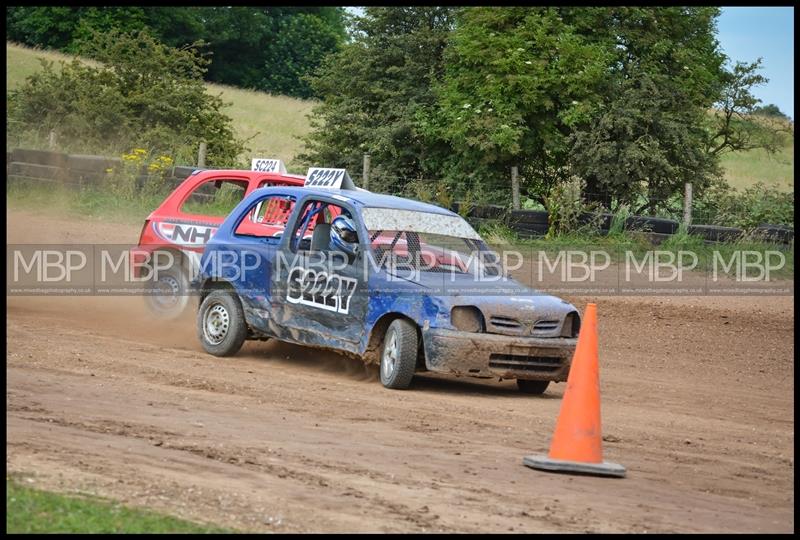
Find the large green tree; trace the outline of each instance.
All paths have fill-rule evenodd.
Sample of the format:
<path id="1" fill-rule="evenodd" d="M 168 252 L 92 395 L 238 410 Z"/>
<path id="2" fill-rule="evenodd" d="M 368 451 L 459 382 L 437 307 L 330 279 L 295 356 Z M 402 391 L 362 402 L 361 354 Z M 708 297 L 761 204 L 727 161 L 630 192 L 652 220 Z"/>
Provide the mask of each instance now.
<path id="1" fill-rule="evenodd" d="M 654 201 L 667 198 L 690 179 L 703 186 L 716 174 L 715 160 L 704 152 L 707 134 L 704 129 L 706 113 L 721 93 L 724 58 L 714 37 L 718 8 L 693 7 L 641 8 L 615 7 L 600 8 L 489 7 L 463 9 L 446 53 L 447 67 L 443 81 L 437 86 L 438 106 L 430 133 L 451 143 L 455 160 L 448 171 L 451 178 L 477 172 L 481 178 L 492 180 L 499 192 L 509 193 L 508 170 L 513 165 L 519 166 L 525 177 L 523 184 L 531 197 L 543 200 L 555 184 L 574 174 L 584 179 L 589 197 L 606 203 L 631 201 L 641 194 Z"/>
<path id="2" fill-rule="evenodd" d="M 426 140 L 418 126 L 417 116 L 434 105 L 433 82 L 444 70 L 443 53 L 452 24 L 455 9 L 446 7 L 367 7 L 364 16 L 355 20 L 353 41 L 328 58 L 311 81 L 312 87 L 322 100 L 311 115 L 312 132 L 306 140 L 307 153 L 300 157 L 310 164 L 340 165 L 352 168 L 360 166 L 363 153 L 371 153 L 375 178 L 385 183 L 381 187 L 399 190 L 408 178 L 438 175 L 435 166 L 444 150 L 442 145 Z"/>
<path id="3" fill-rule="evenodd" d="M 512 166 L 520 167 L 525 177 L 539 185 L 549 186 L 565 177 L 567 152 L 566 138 L 573 126 L 588 119 L 594 110 L 609 61 L 608 50 L 579 33 L 564 18 L 557 8 L 534 7 L 464 8 L 460 13 L 445 54 L 446 67 L 442 79 L 436 83 L 437 107 L 422 123 L 430 139 L 446 141 L 451 148 L 450 155 L 442 170 L 450 180 L 467 185 L 488 184 L 500 195 L 510 195 L 509 172 Z"/>
<path id="4" fill-rule="evenodd" d="M 706 128 L 709 110 L 719 98 L 725 83 L 724 57 L 715 37 L 719 9 L 710 7 L 676 7 L 646 8 L 616 7 L 612 8 L 565 8 L 564 15 L 575 24 L 576 31 L 603 44 L 612 56 L 606 72 L 605 90 L 590 120 L 575 126 L 571 136 L 570 169 L 586 180 L 587 197 L 609 205 L 641 201 L 635 211 L 655 210 L 659 205 L 665 206 L 672 195 L 682 192 L 684 183 L 691 182 L 701 191 L 718 173 L 717 160 L 706 151 L 708 135 Z"/>

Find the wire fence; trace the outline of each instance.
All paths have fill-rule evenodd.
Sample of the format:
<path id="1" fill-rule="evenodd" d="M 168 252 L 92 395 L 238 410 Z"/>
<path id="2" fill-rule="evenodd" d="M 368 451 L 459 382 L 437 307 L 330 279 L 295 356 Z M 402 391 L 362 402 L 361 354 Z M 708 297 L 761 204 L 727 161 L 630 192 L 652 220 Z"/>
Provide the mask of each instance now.
<path id="1" fill-rule="evenodd" d="M 612 198 L 605 194 L 577 190 L 568 195 L 574 199 L 566 202 L 582 213 L 600 216 L 602 222 L 607 223 L 613 218 L 642 217 L 669 220 L 679 223 L 725 226 L 741 226 L 747 222 L 754 226 L 763 224 L 752 222 L 753 206 L 770 208 L 771 201 L 766 198 L 762 200 L 727 198 L 724 203 L 706 198 L 692 198 L 691 193 L 674 195 L 669 197 L 656 197 L 643 193 L 623 198 Z M 378 167 L 372 168 L 368 158 L 359 163 L 354 161 L 342 164 L 356 184 L 373 192 L 400 196 L 430 203 L 456 211 L 467 217 L 479 220 L 496 220 L 507 222 L 514 211 L 511 172 L 506 179 L 494 179 L 478 193 L 455 189 L 453 183 L 441 178 L 405 176 L 387 173 Z M 7 181 L 59 184 L 69 187 L 100 186 L 111 180 L 103 164 L 121 160 L 101 156 L 71 155 L 47 151 L 19 149 L 7 153 Z M 193 166 L 176 166 L 157 175 L 149 175 L 144 167 L 136 177 L 136 190 L 158 181 L 166 190 L 173 189 L 191 173 Z M 534 223 L 536 231 L 547 225 L 547 212 L 553 208 L 549 195 L 528 190 L 522 193 L 520 209 L 545 213 L 544 223 Z M 793 227 L 793 208 L 789 217 L 781 217 L 782 221 L 768 224 Z M 555 201 L 555 208 L 563 205 L 564 201 Z M 87 161 L 82 165 L 72 166 L 79 160 Z"/>

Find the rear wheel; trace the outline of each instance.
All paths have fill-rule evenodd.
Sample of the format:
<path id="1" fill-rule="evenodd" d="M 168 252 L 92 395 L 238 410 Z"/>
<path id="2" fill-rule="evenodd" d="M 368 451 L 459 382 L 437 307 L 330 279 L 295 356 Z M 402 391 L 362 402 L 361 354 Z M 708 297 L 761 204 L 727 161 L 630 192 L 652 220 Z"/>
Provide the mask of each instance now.
<path id="1" fill-rule="evenodd" d="M 543 394 L 549 385 L 550 381 L 535 380 L 527 380 L 517 379 L 518 389 L 523 393 L 539 395 Z"/>
<path id="2" fill-rule="evenodd" d="M 413 324 L 403 319 L 397 319 L 391 323 L 385 335 L 380 367 L 380 375 L 382 384 L 387 388 L 396 389 L 404 389 L 409 387 L 415 371 L 417 358 L 418 344 L 417 331 Z"/>
<path id="3" fill-rule="evenodd" d="M 176 319 L 186 312 L 189 302 L 189 280 L 186 272 L 181 266 L 176 265 L 166 270 L 158 270 L 157 279 L 148 283 L 148 287 L 152 289 L 152 293 L 145 295 L 145 302 L 150 311 L 160 319 Z"/>
<path id="4" fill-rule="evenodd" d="M 204 299 L 198 312 L 197 321 L 197 333 L 203 347 L 210 354 L 221 357 L 232 356 L 240 350 L 247 336 L 247 327 L 242 307 L 238 297 L 232 290 L 214 290 Z"/>

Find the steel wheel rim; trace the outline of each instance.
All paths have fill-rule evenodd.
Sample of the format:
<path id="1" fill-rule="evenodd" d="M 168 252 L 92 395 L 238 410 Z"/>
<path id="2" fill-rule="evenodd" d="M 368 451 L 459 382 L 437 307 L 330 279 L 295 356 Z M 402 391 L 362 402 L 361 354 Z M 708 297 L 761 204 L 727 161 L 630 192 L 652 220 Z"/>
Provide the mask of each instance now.
<path id="1" fill-rule="evenodd" d="M 209 342 L 215 345 L 221 343 L 226 337 L 230 324 L 230 317 L 226 308 L 220 303 L 215 303 L 206 310 L 203 322 L 203 330 L 205 339 Z"/>
<path id="2" fill-rule="evenodd" d="M 385 347 L 382 360 L 382 368 L 384 379 L 389 379 L 394 372 L 398 354 L 397 347 L 397 335 L 393 331 Z"/>
<path id="3" fill-rule="evenodd" d="M 175 306 L 178 301 L 178 297 L 180 290 L 180 286 L 177 279 L 172 276 L 161 276 L 156 283 L 156 287 L 159 291 L 155 296 L 155 301 L 158 306 L 162 308 L 169 308 Z"/>

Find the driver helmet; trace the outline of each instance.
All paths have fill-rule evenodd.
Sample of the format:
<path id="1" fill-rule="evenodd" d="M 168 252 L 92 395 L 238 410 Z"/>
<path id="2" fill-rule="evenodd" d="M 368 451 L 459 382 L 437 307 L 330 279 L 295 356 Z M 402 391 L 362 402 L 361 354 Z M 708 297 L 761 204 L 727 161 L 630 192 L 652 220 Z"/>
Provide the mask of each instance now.
<path id="1" fill-rule="evenodd" d="M 355 225 L 351 218 L 340 215 L 335 218 L 331 224 L 331 231 L 330 235 L 332 248 L 347 253 L 353 253 L 357 251 L 358 237 Z"/>

